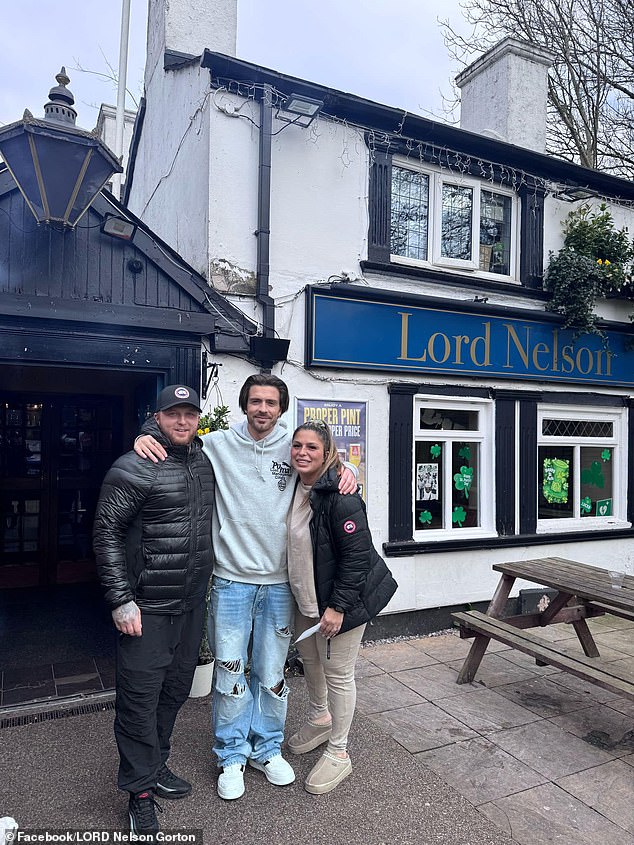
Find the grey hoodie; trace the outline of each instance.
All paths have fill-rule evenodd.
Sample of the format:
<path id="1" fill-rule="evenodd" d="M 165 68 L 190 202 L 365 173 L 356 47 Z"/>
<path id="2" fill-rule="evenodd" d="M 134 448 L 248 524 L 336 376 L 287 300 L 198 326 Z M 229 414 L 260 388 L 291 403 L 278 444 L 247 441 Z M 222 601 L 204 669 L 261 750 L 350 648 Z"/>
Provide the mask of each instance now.
<path id="1" fill-rule="evenodd" d="M 216 498 L 212 524 L 213 545 L 216 559 L 214 575 L 230 580 L 253 584 L 274 584 L 288 581 L 286 553 L 287 543 L 286 518 L 294 489 L 295 475 L 290 462 L 291 436 L 284 422 L 280 420 L 267 438 L 257 441 L 248 432 L 247 419 L 229 429 L 213 432 L 202 437 L 204 450 L 214 469 L 216 485 Z"/>

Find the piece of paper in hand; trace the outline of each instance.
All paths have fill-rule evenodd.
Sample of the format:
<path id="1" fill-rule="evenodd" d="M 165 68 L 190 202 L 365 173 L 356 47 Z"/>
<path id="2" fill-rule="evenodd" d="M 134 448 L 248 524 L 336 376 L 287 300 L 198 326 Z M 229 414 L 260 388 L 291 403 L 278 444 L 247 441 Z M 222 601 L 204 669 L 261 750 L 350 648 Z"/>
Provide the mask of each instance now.
<path id="1" fill-rule="evenodd" d="M 319 622 L 305 631 L 295 640 L 295 644 L 300 642 L 312 635 L 318 632 L 320 628 L 320 622 Z"/>

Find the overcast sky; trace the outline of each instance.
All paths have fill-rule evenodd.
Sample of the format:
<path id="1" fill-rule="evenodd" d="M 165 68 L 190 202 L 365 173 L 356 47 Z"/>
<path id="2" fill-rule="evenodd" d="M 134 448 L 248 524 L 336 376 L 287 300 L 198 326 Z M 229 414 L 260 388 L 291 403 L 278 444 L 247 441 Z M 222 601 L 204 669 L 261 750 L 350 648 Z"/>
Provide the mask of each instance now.
<path id="1" fill-rule="evenodd" d="M 454 26 L 465 27 L 457 0 L 357 0 L 238 0 L 238 57 L 282 72 L 411 111 L 442 116 L 442 94 L 451 95 L 451 80 L 460 69 L 450 60 L 436 19 L 448 17 Z M 118 70 L 121 14 L 121 0 L 66 0 L 62 4 L 47 0 L 4 0 L 0 30 L 0 125 L 21 119 L 25 107 L 40 118 L 56 73 L 65 64 L 78 113 L 78 125 L 86 129 L 94 128 L 100 102 L 116 103 L 116 89 L 107 63 Z M 145 52 L 147 0 L 132 0 L 128 68 L 128 87 L 137 100 L 141 94 Z M 136 108 L 132 99 L 128 97 L 127 108 Z"/>

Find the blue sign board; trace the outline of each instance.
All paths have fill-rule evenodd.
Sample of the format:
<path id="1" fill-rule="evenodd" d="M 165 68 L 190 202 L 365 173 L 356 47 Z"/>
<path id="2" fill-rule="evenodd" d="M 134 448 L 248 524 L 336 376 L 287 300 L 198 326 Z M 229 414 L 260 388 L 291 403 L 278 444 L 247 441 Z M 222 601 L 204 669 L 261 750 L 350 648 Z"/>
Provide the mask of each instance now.
<path id="1" fill-rule="evenodd" d="M 585 335 L 573 340 L 573 332 L 561 330 L 559 323 L 521 316 L 509 308 L 509 316 L 501 316 L 499 307 L 495 314 L 448 307 L 405 304 L 364 299 L 362 290 L 358 296 L 309 289 L 308 365 L 389 371 L 400 371 L 503 378 L 592 383 L 611 385 L 634 385 L 634 352 L 631 333 L 607 331 L 607 341 L 596 335 Z"/>

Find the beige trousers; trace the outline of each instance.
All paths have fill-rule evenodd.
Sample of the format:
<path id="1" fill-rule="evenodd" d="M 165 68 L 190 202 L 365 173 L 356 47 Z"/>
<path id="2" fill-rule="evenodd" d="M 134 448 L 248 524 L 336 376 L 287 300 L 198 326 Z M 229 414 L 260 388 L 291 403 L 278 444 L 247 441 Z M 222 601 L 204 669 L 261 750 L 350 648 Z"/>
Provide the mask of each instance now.
<path id="1" fill-rule="evenodd" d="M 308 688 L 310 706 L 309 711 L 309 721 L 313 722 L 330 714 L 332 719 L 332 732 L 327 749 L 333 753 L 346 752 L 348 735 L 353 718 L 356 700 L 356 690 L 354 674 L 356 661 L 361 641 L 366 625 L 364 624 L 331 639 L 328 658 L 328 640 L 318 633 L 307 638 L 297 645 L 304 667 L 304 674 Z M 296 637 L 318 622 L 318 619 L 311 619 L 304 616 L 296 608 L 294 633 Z"/>

